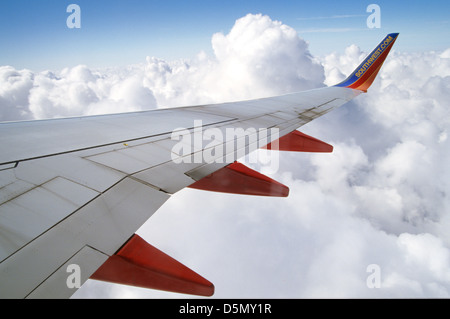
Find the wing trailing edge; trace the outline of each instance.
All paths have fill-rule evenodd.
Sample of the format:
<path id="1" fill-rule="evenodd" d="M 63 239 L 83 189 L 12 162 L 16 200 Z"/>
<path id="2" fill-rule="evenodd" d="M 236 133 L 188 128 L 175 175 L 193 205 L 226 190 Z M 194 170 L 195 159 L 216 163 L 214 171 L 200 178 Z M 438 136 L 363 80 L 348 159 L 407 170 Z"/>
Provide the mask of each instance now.
<path id="1" fill-rule="evenodd" d="M 248 195 L 280 197 L 286 197 L 290 194 L 288 187 L 238 162 L 234 162 L 201 179 L 189 186 L 189 188 L 226 193 Z M 304 152 L 333 152 L 333 146 L 315 138 L 295 130 L 287 134 L 263 147 L 262 149 L 283 151 Z"/>
<path id="2" fill-rule="evenodd" d="M 214 292 L 214 285 L 204 278 L 179 262 L 146 242 L 139 236 L 134 234 L 116 253 L 108 258 L 103 264 L 90 278 L 96 280 L 145 288 L 203 296 L 212 296 Z M 234 162 L 192 184 L 188 188 L 226 193 L 262 196 L 286 197 L 290 194 L 288 187 L 238 162 Z M 315 138 L 295 130 L 290 133 L 266 145 L 263 149 L 284 151 L 307 152 L 332 152 L 332 146 Z"/>

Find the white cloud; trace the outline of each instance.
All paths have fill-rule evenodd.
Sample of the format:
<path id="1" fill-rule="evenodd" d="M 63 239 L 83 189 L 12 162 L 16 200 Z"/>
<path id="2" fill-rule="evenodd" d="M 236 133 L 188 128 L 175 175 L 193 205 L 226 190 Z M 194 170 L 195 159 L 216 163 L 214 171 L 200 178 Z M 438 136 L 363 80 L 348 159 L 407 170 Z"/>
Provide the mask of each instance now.
<path id="1" fill-rule="evenodd" d="M 27 93 L 33 85 L 34 75 L 30 70 L 24 70 L 18 71 L 9 66 L 0 66 L 0 120 L 5 121 L 29 118 L 28 99 L 28 95 Z"/>
<path id="2" fill-rule="evenodd" d="M 306 42 L 298 37 L 297 32 L 292 28 L 279 22 L 271 20 L 268 16 L 258 15 L 248 15 L 236 21 L 235 25 L 227 35 L 220 33 L 215 34 L 212 39 L 212 45 L 216 56 L 222 68 L 222 72 L 229 80 L 230 85 L 244 87 L 253 92 L 255 87 L 263 89 L 266 93 L 260 91 L 259 95 L 266 94 L 270 95 L 275 93 L 296 91 L 300 88 L 304 89 L 320 86 L 323 81 L 323 73 L 321 65 L 315 63 L 308 50 Z"/>
<path id="3" fill-rule="evenodd" d="M 87 115 L 103 113 L 112 113 L 144 110 L 156 107 L 156 101 L 151 90 L 145 86 L 142 72 L 116 70 L 93 71 L 83 64 L 72 68 L 66 68 L 57 73 L 48 71 L 37 73 L 27 70 L 18 71 L 9 66 L 1 67 L 0 115 L 2 120 L 17 120 L 34 118 L 35 119 Z"/>
<path id="4" fill-rule="evenodd" d="M 344 80 L 358 65 L 362 61 L 366 55 L 365 53 L 361 51 L 359 47 L 355 45 L 350 45 L 345 49 L 345 53 L 341 55 L 335 52 L 327 55 L 323 58 L 323 62 L 325 73 L 325 84 L 331 86 L 329 85 L 334 85 Z"/>
<path id="5" fill-rule="evenodd" d="M 401 53 L 394 48 L 367 95 L 360 96 L 341 108 L 305 126 L 303 131 L 333 144 L 336 148 L 332 154 L 281 154 L 280 170 L 271 176 L 291 187 L 290 197 L 281 199 L 219 194 L 186 189 L 177 194 L 156 213 L 139 231 L 145 239 L 215 283 L 217 297 L 370 297 L 448 297 L 450 293 L 450 234 L 449 175 L 450 149 L 449 144 L 450 116 L 447 103 L 450 99 L 450 48 L 443 52 Z M 51 72 L 36 73 L 0 66 L 0 116 L 2 120 L 95 114 L 150 109 L 159 106 L 174 106 L 235 100 L 279 94 L 338 83 L 348 75 L 366 54 L 355 45 L 350 45 L 343 54 L 331 53 L 321 59 L 312 57 L 305 42 L 292 28 L 262 15 L 248 15 L 238 20 L 227 34 L 217 33 L 212 36 L 213 58 L 201 53 L 193 60 L 167 61 L 149 56 L 142 64 L 124 68 L 97 70 L 82 66 Z M 77 293 L 77 297 L 168 297 L 181 295 L 90 282 Z M 381 288 L 367 288 L 367 265 L 380 265 Z"/>
<path id="6" fill-rule="evenodd" d="M 288 26 L 262 15 L 248 15 L 238 20 L 228 34 L 217 33 L 212 36 L 213 58 L 201 53 L 194 59 L 190 61 L 176 61 L 171 63 L 152 57 L 148 57 L 145 67 L 145 78 L 146 84 L 154 93 L 160 105 L 165 106 L 198 104 L 255 98 L 317 87 L 323 84 L 323 67 L 313 59 L 308 50 L 306 42 L 298 37 L 296 31 Z"/>

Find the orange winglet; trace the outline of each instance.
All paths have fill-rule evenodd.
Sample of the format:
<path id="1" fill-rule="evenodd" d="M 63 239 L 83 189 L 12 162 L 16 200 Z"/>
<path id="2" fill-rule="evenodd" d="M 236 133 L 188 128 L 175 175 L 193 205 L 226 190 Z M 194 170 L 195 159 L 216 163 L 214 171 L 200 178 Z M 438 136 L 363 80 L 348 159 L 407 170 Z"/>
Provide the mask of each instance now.
<path id="1" fill-rule="evenodd" d="M 262 148 L 264 149 L 286 151 L 305 152 L 333 152 L 333 146 L 313 137 L 310 136 L 296 130 L 280 138 L 276 141 L 270 143 Z"/>
<path id="2" fill-rule="evenodd" d="M 191 188 L 219 192 L 238 194 L 266 196 L 287 197 L 289 193 L 289 188 L 282 184 L 260 173 L 253 170 L 238 162 L 235 162 L 203 178 L 188 187 Z"/>
<path id="3" fill-rule="evenodd" d="M 155 289 L 173 292 L 205 296 L 212 296 L 214 293 L 214 285 L 190 269 L 146 242 L 139 236 L 135 234 L 131 238 L 117 253 L 110 257 L 90 278 L 92 279 L 145 288 Z"/>

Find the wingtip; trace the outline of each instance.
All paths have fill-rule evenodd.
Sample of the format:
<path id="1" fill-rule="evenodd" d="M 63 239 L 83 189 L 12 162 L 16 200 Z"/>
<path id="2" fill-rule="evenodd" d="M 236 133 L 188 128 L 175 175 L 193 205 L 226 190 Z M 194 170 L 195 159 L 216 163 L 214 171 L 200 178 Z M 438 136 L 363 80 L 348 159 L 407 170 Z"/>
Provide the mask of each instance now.
<path id="1" fill-rule="evenodd" d="M 350 75 L 349 77 L 335 86 L 341 87 L 345 87 L 355 89 L 366 92 L 373 82 L 380 69 L 392 47 L 398 37 L 399 33 L 389 33 Z"/>

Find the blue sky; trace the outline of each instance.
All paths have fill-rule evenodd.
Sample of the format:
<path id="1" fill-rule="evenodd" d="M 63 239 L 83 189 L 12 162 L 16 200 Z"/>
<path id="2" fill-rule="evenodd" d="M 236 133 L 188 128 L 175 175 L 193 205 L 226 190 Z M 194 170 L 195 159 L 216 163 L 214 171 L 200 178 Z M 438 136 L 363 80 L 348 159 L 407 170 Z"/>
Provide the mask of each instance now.
<path id="1" fill-rule="evenodd" d="M 204 0 L 186 1 L 175 0 L 155 1 L 134 0 L 130 1 L 98 0 L 93 1 L 79 0 L 64 1 L 58 0 L 1 0 L 0 5 L 0 65 L 11 65 L 18 69 L 27 68 L 37 71 L 48 69 L 55 69 L 82 64 L 92 67 L 118 66 L 144 62 L 146 56 L 154 56 L 164 59 L 190 58 L 201 51 L 211 54 L 211 36 L 217 32 L 227 33 L 237 19 L 249 13 L 261 13 L 290 26 L 297 30 L 300 36 L 310 43 L 310 49 L 313 54 L 323 54 L 342 50 L 350 44 L 356 43 L 364 50 L 370 50 L 386 33 L 401 32 L 396 49 L 404 51 L 442 50 L 450 46 L 450 3 L 442 1 L 324 1 L 208 1 Z M 381 9 L 381 29 L 369 29 L 365 23 L 369 14 L 365 10 L 370 3 L 377 3 Z M 65 10 L 70 3 L 78 4 L 81 9 L 81 29 L 69 29 L 65 23 L 69 14 Z"/>

